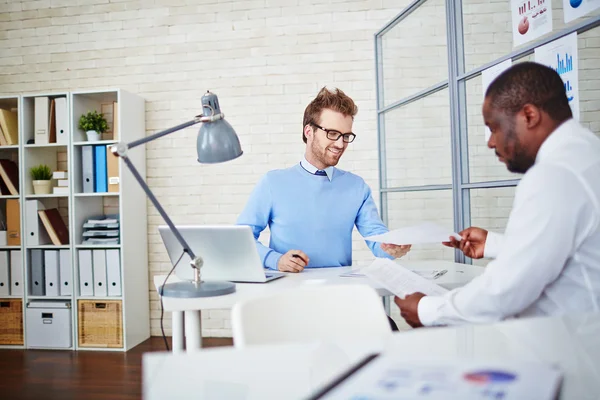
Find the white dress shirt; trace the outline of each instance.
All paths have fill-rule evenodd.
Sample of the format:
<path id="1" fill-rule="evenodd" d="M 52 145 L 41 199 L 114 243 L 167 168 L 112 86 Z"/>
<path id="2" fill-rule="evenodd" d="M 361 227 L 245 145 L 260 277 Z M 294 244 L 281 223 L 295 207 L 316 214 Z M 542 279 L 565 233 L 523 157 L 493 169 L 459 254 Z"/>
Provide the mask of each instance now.
<path id="1" fill-rule="evenodd" d="M 307 171 L 312 174 L 315 174 L 318 170 L 318 168 L 314 166 L 304 157 L 301 161 L 300 163 L 303 168 Z M 330 166 L 324 169 L 324 170 L 329 180 L 330 182 L 331 180 L 333 175 L 334 167 Z"/>
<path id="2" fill-rule="evenodd" d="M 495 258 L 486 268 L 484 273 L 465 286 L 454 290 L 443 296 L 426 296 L 419 301 L 418 310 L 420 321 L 426 326 L 466 323 L 486 323 L 516 316 L 532 316 L 599 311 L 600 297 L 600 139 L 573 119 L 569 120 L 556 129 L 542 144 L 533 165 L 518 184 L 512 209 L 504 236 L 489 232 L 485 246 L 485 256 Z"/>

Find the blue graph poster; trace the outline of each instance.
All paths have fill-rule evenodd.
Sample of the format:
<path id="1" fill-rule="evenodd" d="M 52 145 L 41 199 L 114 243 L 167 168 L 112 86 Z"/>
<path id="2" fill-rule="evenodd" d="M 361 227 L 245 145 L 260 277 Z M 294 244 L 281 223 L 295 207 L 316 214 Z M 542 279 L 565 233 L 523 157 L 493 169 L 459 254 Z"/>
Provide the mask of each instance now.
<path id="1" fill-rule="evenodd" d="M 564 18 L 565 24 L 576 19 L 584 16 L 594 10 L 600 8 L 600 0 L 563 0 Z"/>
<path id="2" fill-rule="evenodd" d="M 577 33 L 575 32 L 535 49 L 535 61 L 553 68 L 561 77 L 565 85 L 565 89 L 574 118 L 578 121 L 580 116 L 579 105 L 579 92 L 578 69 L 578 54 Z"/>

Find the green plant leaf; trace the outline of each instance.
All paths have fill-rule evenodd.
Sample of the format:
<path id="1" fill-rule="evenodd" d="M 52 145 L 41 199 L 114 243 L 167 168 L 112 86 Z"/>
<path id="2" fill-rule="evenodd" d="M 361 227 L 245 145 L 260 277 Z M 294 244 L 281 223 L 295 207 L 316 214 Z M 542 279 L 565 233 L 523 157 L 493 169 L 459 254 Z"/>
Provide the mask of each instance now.
<path id="1" fill-rule="evenodd" d="M 33 167 L 30 169 L 30 173 L 33 180 L 48 180 L 52 179 L 52 175 L 53 175 L 52 171 L 49 166 L 42 164 Z"/>
<path id="2" fill-rule="evenodd" d="M 108 123 L 103 114 L 94 110 L 90 111 L 86 114 L 81 115 L 79 120 L 78 127 L 85 131 L 94 130 L 101 134 L 102 133 L 108 130 Z"/>

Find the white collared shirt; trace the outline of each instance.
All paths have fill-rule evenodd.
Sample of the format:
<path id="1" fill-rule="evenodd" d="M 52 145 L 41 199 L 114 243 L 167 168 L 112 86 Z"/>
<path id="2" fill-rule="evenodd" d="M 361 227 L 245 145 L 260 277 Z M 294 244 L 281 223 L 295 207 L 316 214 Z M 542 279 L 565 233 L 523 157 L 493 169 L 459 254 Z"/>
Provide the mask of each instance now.
<path id="1" fill-rule="evenodd" d="M 515 316 L 551 315 L 599 311 L 600 297 L 600 139 L 573 119 L 569 120 L 556 129 L 544 142 L 538 152 L 535 163 L 523 177 L 517 188 L 512 209 L 504 236 L 489 232 L 485 246 L 485 257 L 496 257 L 486 268 L 483 274 L 461 288 L 456 289 L 443 296 L 427 296 L 421 299 L 418 306 L 419 318 L 424 325 L 439 325 L 492 322 Z"/>
<path id="2" fill-rule="evenodd" d="M 307 160 L 305 156 L 301 161 L 300 163 L 303 168 L 307 171 L 312 174 L 314 174 L 319 170 L 309 162 Z M 332 166 L 325 168 L 324 170 L 330 182 L 332 179 L 334 167 Z"/>

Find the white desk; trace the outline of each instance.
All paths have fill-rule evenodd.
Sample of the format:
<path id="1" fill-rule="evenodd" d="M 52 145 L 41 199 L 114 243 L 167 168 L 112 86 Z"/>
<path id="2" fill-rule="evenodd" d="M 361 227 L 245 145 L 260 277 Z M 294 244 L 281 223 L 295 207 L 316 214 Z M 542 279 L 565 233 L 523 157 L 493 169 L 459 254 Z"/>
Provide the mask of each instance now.
<path id="1" fill-rule="evenodd" d="M 266 283 L 236 284 L 236 292 L 222 296 L 190 299 L 168 298 L 163 298 L 163 306 L 165 311 L 172 312 L 172 335 L 173 341 L 172 348 L 174 352 L 182 351 L 185 338 L 187 351 L 194 351 L 201 348 L 201 310 L 218 309 L 230 309 L 239 301 L 251 298 L 263 296 L 302 286 L 310 285 L 353 284 L 361 283 L 369 285 L 374 288 L 382 296 L 391 296 L 390 292 L 365 277 L 340 277 L 340 275 L 351 270 L 351 266 L 338 268 L 306 269 L 302 273 L 294 274 L 290 273 L 282 278 Z M 438 260 L 429 261 L 402 261 L 402 265 L 415 271 L 448 270 L 446 274 L 435 280 L 436 283 L 448 289 L 452 289 L 463 285 L 482 273 L 483 267 Z M 167 275 L 159 275 L 154 277 L 154 282 L 157 292 L 164 281 Z M 177 277 L 171 276 L 168 282 L 178 281 Z"/>
<path id="2" fill-rule="evenodd" d="M 244 349 L 226 348 L 207 349 L 196 353 L 148 353 L 143 356 L 143 392 L 145 400 L 164 399 L 296 399 L 305 398 L 370 353 L 397 354 L 398 359 L 405 360 L 407 364 L 417 360 L 437 361 L 472 360 L 487 362 L 541 362 L 559 366 L 564 374 L 560 400 L 596 400 L 600 398 L 600 313 L 570 317 L 539 318 L 515 320 L 489 325 L 418 329 L 394 334 L 388 340 L 355 341 L 258 346 Z"/>

